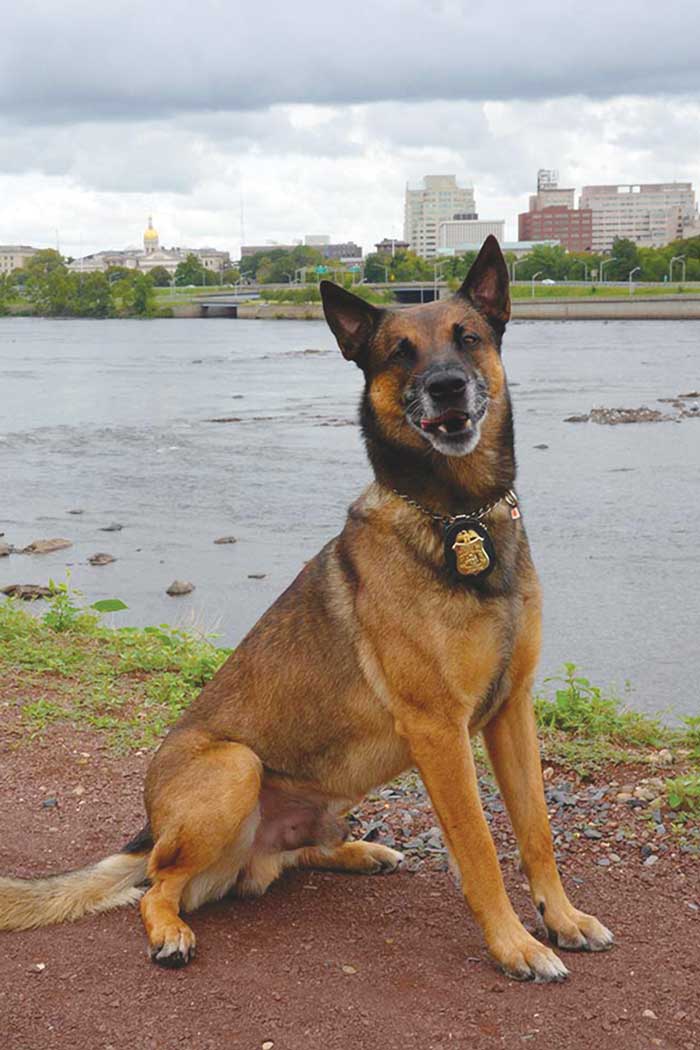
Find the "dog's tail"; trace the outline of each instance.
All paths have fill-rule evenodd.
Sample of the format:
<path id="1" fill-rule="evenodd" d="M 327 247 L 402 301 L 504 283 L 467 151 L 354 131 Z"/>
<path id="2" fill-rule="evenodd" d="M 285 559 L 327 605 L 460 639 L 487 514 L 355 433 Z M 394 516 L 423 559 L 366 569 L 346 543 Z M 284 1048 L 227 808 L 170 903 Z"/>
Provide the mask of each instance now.
<path id="1" fill-rule="evenodd" d="M 153 842 L 147 827 L 120 851 L 87 868 L 38 879 L 0 878 L 0 930 L 15 930 L 28 929 L 75 920 L 83 916 L 134 903 L 143 895 L 148 858 Z"/>

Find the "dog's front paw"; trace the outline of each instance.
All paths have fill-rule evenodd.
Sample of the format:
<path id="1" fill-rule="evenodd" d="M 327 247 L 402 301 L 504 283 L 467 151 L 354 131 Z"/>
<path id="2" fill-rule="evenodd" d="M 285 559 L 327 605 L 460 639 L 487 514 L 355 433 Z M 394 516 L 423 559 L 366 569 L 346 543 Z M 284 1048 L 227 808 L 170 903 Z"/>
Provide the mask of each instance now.
<path id="1" fill-rule="evenodd" d="M 163 929 L 150 946 L 150 956 L 153 962 L 164 968 L 181 968 L 188 964 L 195 955 L 195 934 L 184 922 L 177 925 L 172 925 Z"/>
<path id="2" fill-rule="evenodd" d="M 579 951 L 603 951 L 612 947 L 614 940 L 613 934 L 595 917 L 577 910 L 567 902 L 560 908 L 547 907 L 543 904 L 539 905 L 539 910 L 545 925 L 551 943 L 564 950 Z"/>
<path id="3" fill-rule="evenodd" d="M 524 927 L 509 934 L 499 936 L 489 943 L 490 951 L 507 976 L 518 981 L 561 982 L 568 976 L 568 969 L 552 950 L 528 934 Z"/>

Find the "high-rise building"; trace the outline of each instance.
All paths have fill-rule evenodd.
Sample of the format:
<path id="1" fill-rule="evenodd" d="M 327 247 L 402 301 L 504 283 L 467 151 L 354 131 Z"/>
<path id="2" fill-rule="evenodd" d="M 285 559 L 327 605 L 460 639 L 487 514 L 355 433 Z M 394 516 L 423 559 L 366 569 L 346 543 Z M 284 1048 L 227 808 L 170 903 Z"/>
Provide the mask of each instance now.
<path id="1" fill-rule="evenodd" d="M 594 251 L 609 251 L 617 238 L 629 239 L 642 246 L 662 246 L 684 236 L 684 232 L 696 223 L 698 214 L 694 190 L 689 181 L 651 184 L 591 185 L 583 187 L 580 199 L 580 207 L 592 210 L 592 247 Z"/>
<path id="2" fill-rule="evenodd" d="M 464 219 L 477 219 L 473 186 L 459 186 L 455 175 L 426 175 L 418 188 L 407 186 L 405 196 L 404 240 L 408 242 L 412 251 L 426 258 L 432 258 L 436 256 L 438 248 L 438 230 L 441 222 L 452 220 L 457 216 Z"/>
<path id="3" fill-rule="evenodd" d="M 551 169 L 539 169 L 537 175 L 537 193 L 529 197 L 529 211 L 534 212 L 556 206 L 574 209 L 575 205 L 574 201 L 575 193 L 575 188 L 563 188 L 558 186 L 559 171 Z"/>
<path id="4" fill-rule="evenodd" d="M 586 208 L 574 209 L 575 188 L 562 188 L 558 186 L 558 172 L 550 169 L 539 169 L 537 180 L 537 193 L 529 197 L 529 210 L 518 216 L 518 236 L 521 241 L 556 240 L 569 251 L 590 251 L 592 246 L 592 212 Z"/>

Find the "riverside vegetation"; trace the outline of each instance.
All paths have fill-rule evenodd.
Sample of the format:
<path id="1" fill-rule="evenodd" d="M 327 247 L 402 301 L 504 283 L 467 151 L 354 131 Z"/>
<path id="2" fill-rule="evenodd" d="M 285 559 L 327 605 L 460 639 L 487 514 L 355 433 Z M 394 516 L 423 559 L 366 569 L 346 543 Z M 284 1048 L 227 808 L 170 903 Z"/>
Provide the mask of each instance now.
<path id="1" fill-rule="evenodd" d="M 172 283 L 180 289 L 209 286 L 218 282 L 219 276 L 207 270 L 195 255 L 191 254 L 179 264 L 173 278 L 163 266 L 146 273 L 122 266 L 110 266 L 103 272 L 82 273 L 69 270 L 66 260 L 56 250 L 39 250 L 23 267 L 8 275 L 0 275 L 0 315 L 11 312 L 53 317 L 82 317 L 89 318 L 128 317 L 143 318 L 171 316 L 171 303 L 159 301 L 156 290 L 168 287 Z M 238 279 L 238 270 L 230 269 L 221 275 L 224 280 L 231 281 Z"/>
<path id="2" fill-rule="evenodd" d="M 0 316 L 8 312 L 63 317 L 169 317 L 173 307 L 190 301 L 221 280 L 230 288 L 242 278 L 259 286 L 289 282 L 289 287 L 264 289 L 264 301 L 303 304 L 320 302 L 318 282 L 327 276 L 375 304 L 394 302 L 391 290 L 380 291 L 357 283 L 358 271 L 323 257 L 319 251 L 303 245 L 292 249 L 271 248 L 241 259 L 240 268 L 232 266 L 218 274 L 206 269 L 194 254 L 187 256 L 172 276 L 163 266 L 146 273 L 115 265 L 103 272 L 85 273 L 70 271 L 63 256 L 51 249 L 38 251 L 23 268 L 0 277 Z M 697 293 L 700 280 L 700 237 L 693 237 L 658 248 L 639 248 L 632 241 L 617 238 L 609 255 L 568 251 L 562 246 L 539 245 L 521 259 L 506 251 L 506 261 L 520 283 L 512 286 L 512 298 L 545 297 L 618 296 L 621 290 L 606 283 L 627 280 L 630 272 L 637 271 L 636 287 L 642 286 L 644 295 Z M 435 263 L 401 248 L 392 254 L 369 253 L 363 261 L 362 278 L 367 284 L 435 280 Z M 439 259 L 439 277 L 455 290 L 477 255 L 473 251 Z M 591 280 L 605 262 L 605 281 Z M 302 275 L 305 282 L 293 285 L 295 275 Z M 541 285 L 543 280 L 556 281 L 556 285 Z M 529 282 L 537 277 L 539 281 L 531 288 Z"/>
<path id="3" fill-rule="evenodd" d="M 12 599 L 0 603 L 0 669 L 5 686 L 0 693 L 0 704 L 18 710 L 20 722 L 17 747 L 41 735 L 55 722 L 98 731 L 113 750 L 152 749 L 232 651 L 215 646 L 213 639 L 163 625 L 141 628 L 108 626 L 102 620 L 104 613 L 117 613 L 127 607 L 119 599 L 109 599 L 86 609 L 67 584 L 50 584 L 54 594 L 43 617 L 33 616 Z M 665 805 L 668 821 L 678 834 L 698 837 L 700 814 L 700 717 L 687 717 L 679 728 L 625 707 L 619 699 L 596 686 L 572 664 L 566 664 L 561 675 L 544 681 L 545 693 L 535 698 L 543 762 L 585 781 L 606 769 L 625 768 L 665 773 L 658 803 Z M 483 755 L 477 742 L 477 756 L 483 766 Z"/>

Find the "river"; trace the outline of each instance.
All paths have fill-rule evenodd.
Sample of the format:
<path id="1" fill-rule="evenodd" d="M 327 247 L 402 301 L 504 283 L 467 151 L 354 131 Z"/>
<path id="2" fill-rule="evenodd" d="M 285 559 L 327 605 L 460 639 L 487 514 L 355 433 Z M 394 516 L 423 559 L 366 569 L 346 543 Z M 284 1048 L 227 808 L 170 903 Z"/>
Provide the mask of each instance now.
<path id="1" fill-rule="evenodd" d="M 0 586 L 66 578 L 90 600 L 119 596 L 130 608 L 112 617 L 115 624 L 171 623 L 218 632 L 221 642 L 235 644 L 314 552 L 342 526 L 345 509 L 370 476 L 355 419 L 362 374 L 343 360 L 322 322 L 222 320 L 82 321 L 11 318 L 0 320 L 0 533 L 18 548 L 37 538 L 67 537 L 74 547 L 54 554 L 0 558 Z M 635 407 L 699 388 L 700 322 L 514 322 L 506 335 L 504 353 L 515 409 L 520 493 L 533 552 L 546 594 L 542 678 L 573 660 L 601 686 L 613 686 L 640 710 L 698 714 L 700 673 L 699 618 L 700 421 L 610 426 L 565 423 L 564 418 L 596 406 Z M 193 581 L 197 589 L 187 597 L 169 598 L 164 591 L 174 578 Z M 118 560 L 102 568 L 88 565 L 89 554 L 108 551 Z M 214 538 L 235 534 L 235 545 L 214 545 Z M 99 531 L 114 521 L 124 525 L 119 532 Z"/>

